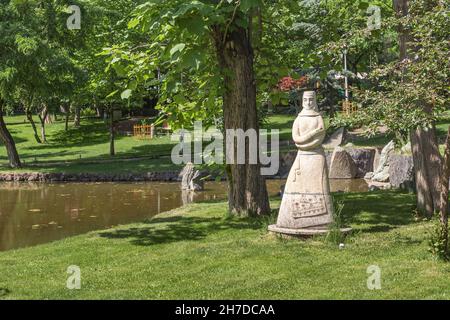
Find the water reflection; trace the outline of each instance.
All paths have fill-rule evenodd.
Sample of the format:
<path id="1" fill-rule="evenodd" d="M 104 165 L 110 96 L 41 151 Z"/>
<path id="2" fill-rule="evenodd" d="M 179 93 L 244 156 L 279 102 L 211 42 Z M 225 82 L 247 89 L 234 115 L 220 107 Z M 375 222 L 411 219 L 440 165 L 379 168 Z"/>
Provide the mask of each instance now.
<path id="1" fill-rule="evenodd" d="M 95 230 L 103 229 L 118 225 L 140 221 L 155 215 L 192 202 L 222 200 L 226 198 L 226 184 L 222 182 L 207 182 L 205 192 L 181 192 L 178 183 L 90 183 L 46 184 L 4 183 L 0 184 L 0 247 L 1 251 L 44 243 Z M 367 191 L 367 185 L 359 180 L 343 181 L 332 181 L 332 191 Z M 270 195 L 276 195 L 284 181 L 280 180 L 269 180 L 268 185 Z"/>

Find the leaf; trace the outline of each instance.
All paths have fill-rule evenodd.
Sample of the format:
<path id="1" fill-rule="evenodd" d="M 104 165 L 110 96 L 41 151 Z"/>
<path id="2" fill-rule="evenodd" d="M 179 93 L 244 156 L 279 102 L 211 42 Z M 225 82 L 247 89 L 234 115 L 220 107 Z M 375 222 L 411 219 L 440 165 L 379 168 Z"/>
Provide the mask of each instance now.
<path id="1" fill-rule="evenodd" d="M 240 7 L 242 11 L 247 11 L 252 8 L 257 7 L 260 5 L 260 0 L 241 0 Z"/>
<path id="2" fill-rule="evenodd" d="M 128 23 L 128 28 L 131 29 L 135 28 L 140 22 L 138 18 L 135 18 L 131 20 Z"/>
<path id="3" fill-rule="evenodd" d="M 183 51 L 183 49 L 184 49 L 186 45 L 184 43 L 180 43 L 176 45 L 170 50 L 170 55 L 172 58 L 175 53 Z"/>
<path id="4" fill-rule="evenodd" d="M 110 93 L 110 94 L 106 96 L 106 99 L 110 98 L 117 94 L 118 92 L 118 90 L 116 90 Z"/>
<path id="5" fill-rule="evenodd" d="M 132 93 L 132 90 L 131 89 L 127 89 L 121 93 L 121 99 L 126 100 L 124 99 L 129 99 Z"/>

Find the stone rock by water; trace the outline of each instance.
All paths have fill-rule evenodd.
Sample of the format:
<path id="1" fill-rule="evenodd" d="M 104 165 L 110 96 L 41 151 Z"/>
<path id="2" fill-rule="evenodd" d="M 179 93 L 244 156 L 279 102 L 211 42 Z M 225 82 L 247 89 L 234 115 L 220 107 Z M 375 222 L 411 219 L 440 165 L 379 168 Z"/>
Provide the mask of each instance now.
<path id="1" fill-rule="evenodd" d="M 375 149 L 359 148 L 346 149 L 346 150 L 352 158 L 356 165 L 357 171 L 356 178 L 363 178 L 368 172 L 372 172 L 374 170 L 373 165 L 376 151 Z"/>
<path id="2" fill-rule="evenodd" d="M 395 146 L 394 141 L 390 141 L 383 149 L 380 155 L 379 164 L 377 169 L 375 170 L 373 175 L 371 179 L 372 181 L 383 182 L 388 182 L 389 180 L 389 162 L 390 158 L 394 151 Z"/>
<path id="3" fill-rule="evenodd" d="M 401 153 L 407 155 L 411 155 L 412 153 L 411 143 L 409 140 L 403 147 L 402 145 L 401 152 Z"/>
<path id="4" fill-rule="evenodd" d="M 327 149 L 332 149 L 339 146 L 344 142 L 345 129 L 346 128 L 342 127 L 338 129 L 324 142 L 323 147 Z"/>
<path id="5" fill-rule="evenodd" d="M 195 169 L 194 164 L 192 163 L 188 163 L 181 172 L 180 174 L 181 180 L 181 188 L 182 190 L 186 190 L 199 191 L 204 189 L 204 182 L 203 178 L 205 177 L 205 173 Z"/>
<path id="6" fill-rule="evenodd" d="M 372 178 L 374 173 L 372 172 L 368 172 L 364 175 L 364 179 L 369 180 Z"/>
<path id="7" fill-rule="evenodd" d="M 390 184 L 395 188 L 410 190 L 414 190 L 414 165 L 413 160 L 411 156 L 393 154 L 390 159 L 389 172 L 389 176 Z"/>
<path id="8" fill-rule="evenodd" d="M 352 179 L 356 177 L 357 173 L 357 168 L 355 163 L 349 153 L 344 149 L 340 147 L 336 147 L 331 158 L 330 171 L 329 175 L 331 179 Z"/>

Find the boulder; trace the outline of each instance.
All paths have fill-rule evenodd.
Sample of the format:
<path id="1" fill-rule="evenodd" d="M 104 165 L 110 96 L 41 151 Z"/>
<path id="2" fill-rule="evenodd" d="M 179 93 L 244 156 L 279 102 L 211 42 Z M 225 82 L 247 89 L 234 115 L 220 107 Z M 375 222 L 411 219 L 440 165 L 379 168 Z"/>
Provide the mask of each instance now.
<path id="1" fill-rule="evenodd" d="M 338 129 L 323 143 L 323 147 L 327 149 L 335 149 L 333 148 L 340 146 L 344 141 L 345 129 L 346 128 L 342 127 Z"/>
<path id="2" fill-rule="evenodd" d="M 381 169 L 383 170 L 376 172 L 378 173 L 373 173 L 373 175 L 371 179 L 372 181 L 381 182 L 388 182 L 389 180 L 389 166 L 386 166 Z"/>
<path id="3" fill-rule="evenodd" d="M 368 180 L 372 179 L 372 178 L 374 174 L 373 172 L 368 172 L 364 175 L 364 179 Z"/>
<path id="4" fill-rule="evenodd" d="M 389 181 L 389 162 L 390 158 L 394 151 L 395 147 L 394 141 L 390 141 L 383 149 L 381 152 L 377 169 L 375 170 L 371 179 L 373 181 L 381 182 L 385 182 Z"/>
<path id="5" fill-rule="evenodd" d="M 373 165 L 376 151 L 373 149 L 361 149 L 354 148 L 350 149 L 346 149 L 346 150 L 352 158 L 356 165 L 357 171 L 356 178 L 363 178 L 368 173 L 374 171 Z"/>
<path id="6" fill-rule="evenodd" d="M 402 145 L 401 152 L 401 153 L 407 155 L 411 155 L 412 153 L 411 143 L 409 140 L 403 147 Z"/>
<path id="7" fill-rule="evenodd" d="M 355 163 L 349 153 L 344 149 L 340 147 L 336 147 L 331 158 L 330 171 L 329 175 L 330 179 L 352 179 L 356 177 L 358 171 Z"/>
<path id="8" fill-rule="evenodd" d="M 375 152 L 373 165 L 373 169 L 375 170 L 379 167 L 381 154 L 382 148 L 375 148 Z"/>
<path id="9" fill-rule="evenodd" d="M 206 176 L 205 173 L 195 169 L 194 164 L 192 163 L 187 163 L 183 170 L 182 170 L 180 174 L 181 180 L 181 189 L 184 190 L 189 190 L 196 191 L 203 190 L 204 188 L 204 182 L 203 178 Z M 171 180 L 170 177 L 167 177 L 168 180 Z"/>
<path id="10" fill-rule="evenodd" d="M 414 190 L 414 166 L 412 157 L 410 156 L 393 154 L 390 158 L 389 169 L 389 178 L 391 186 L 395 188 L 405 189 L 410 190 Z"/>

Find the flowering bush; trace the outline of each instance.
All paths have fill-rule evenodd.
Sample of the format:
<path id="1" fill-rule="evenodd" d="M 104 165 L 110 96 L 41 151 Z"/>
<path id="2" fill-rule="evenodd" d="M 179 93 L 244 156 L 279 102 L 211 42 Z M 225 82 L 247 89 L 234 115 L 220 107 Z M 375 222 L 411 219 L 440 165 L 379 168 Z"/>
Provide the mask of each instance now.
<path id="1" fill-rule="evenodd" d="M 278 89 L 282 91 L 288 91 L 297 90 L 303 87 L 305 87 L 309 79 L 305 76 L 300 77 L 299 79 L 295 79 L 289 76 L 288 77 L 284 77 L 279 81 L 278 85 Z"/>

